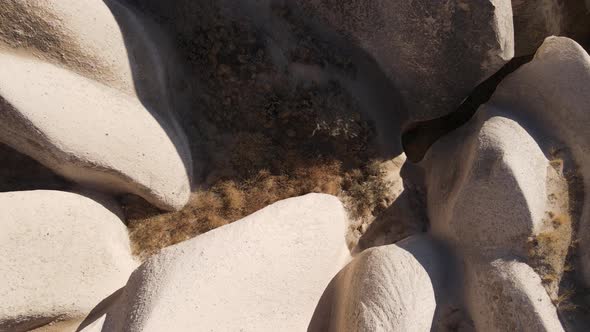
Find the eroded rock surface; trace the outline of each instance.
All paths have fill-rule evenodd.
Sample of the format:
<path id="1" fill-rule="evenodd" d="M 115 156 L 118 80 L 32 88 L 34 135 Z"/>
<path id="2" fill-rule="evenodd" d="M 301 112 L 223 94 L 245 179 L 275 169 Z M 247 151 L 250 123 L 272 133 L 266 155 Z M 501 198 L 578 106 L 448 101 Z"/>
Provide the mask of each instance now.
<path id="1" fill-rule="evenodd" d="M 432 239 L 425 236 L 413 236 L 392 245 L 381 246 L 365 250 L 353 259 L 331 282 L 318 305 L 308 331 L 430 331 L 437 305 L 436 293 L 434 288 L 442 286 L 444 257 Z"/>
<path id="2" fill-rule="evenodd" d="M 206 173 L 187 209 L 163 216 L 149 208 L 135 226 L 144 241 L 152 251 L 189 238 L 152 256 L 127 278 L 136 265 L 116 205 L 101 195 L 41 191 L 0 194 L 0 267 L 0 330 L 22 331 L 41 326 L 46 331 L 70 330 L 82 320 L 79 331 L 241 330 L 378 331 L 564 331 L 562 282 L 572 276 L 569 258 L 579 254 L 582 275 L 590 286 L 590 202 L 585 193 L 590 192 L 590 122 L 590 58 L 581 45 L 567 38 L 547 38 L 531 62 L 507 77 L 513 69 L 497 72 L 514 54 L 531 54 L 549 33 L 590 37 L 583 1 L 462 0 L 428 1 L 195 1 L 61 1 L 5 0 L 0 6 L 0 140 L 70 180 L 108 193 L 135 193 L 161 209 L 180 210 L 189 198 L 193 163 L 188 143 L 173 114 L 180 109 L 191 134 L 192 150 L 208 149 Z M 422 207 L 422 178 L 416 185 L 400 174 L 405 158 L 399 148 L 399 136 L 424 119 L 426 125 L 411 138 L 425 151 L 437 138 L 419 167 L 425 172 L 426 207 Z M 355 221 L 335 196 L 313 194 L 264 205 L 313 190 L 343 196 Z M 351 261 L 345 238 L 349 229 L 349 248 L 361 236 Z M 491 100 L 467 121 L 506 76 Z M 428 121 L 446 115 L 453 118 L 439 126 Z M 258 212 L 229 225 L 218 227 L 261 208 Z M 413 235 L 426 232 L 425 209 L 430 220 L 429 234 Z M 308 183 L 293 180 L 301 175 Z"/>
<path id="3" fill-rule="evenodd" d="M 165 249 L 145 262 L 134 272 L 119 299 L 107 312 L 101 331 L 160 331 L 165 330 L 188 331 L 196 329 L 221 331 L 226 330 L 261 331 L 273 330 L 279 327 L 283 330 L 301 331 L 306 329 L 316 304 L 329 281 L 345 263 L 349 254 L 345 242 L 345 233 L 347 218 L 343 207 L 336 197 L 320 194 L 310 194 L 305 196 L 284 200 L 271 205 L 239 221 L 212 231 L 193 239 Z"/>
<path id="4" fill-rule="evenodd" d="M 190 192 L 190 177 L 180 152 L 161 124 L 137 99 L 72 72 L 38 60 L 9 53 L 0 53 L 0 63 L 3 69 L 0 75 L 0 140 L 21 152 L 30 156 L 66 178 L 91 186 L 116 192 L 134 193 L 163 209 L 180 209 L 188 200 Z"/>
<path id="5" fill-rule="evenodd" d="M 485 107 L 465 126 L 445 137 L 434 145 L 425 157 L 426 183 L 428 190 L 428 213 L 430 220 L 432 233 L 458 246 L 466 253 L 481 255 L 512 254 L 526 256 L 528 238 L 539 232 L 545 212 L 546 197 L 545 178 L 549 164 L 536 142 L 517 122 L 501 116 L 493 115 L 494 109 Z"/>
<path id="6" fill-rule="evenodd" d="M 162 70 L 162 63 L 157 51 L 151 45 L 155 36 L 146 25 L 147 21 L 128 9 L 118 1 L 108 1 L 93 0 L 82 2 L 74 0 L 52 1 L 22 0 L 5 0 L 0 6 L 0 48 L 15 50 L 22 54 L 29 54 L 53 63 L 62 65 L 68 69 L 132 95 L 136 94 L 137 76 L 149 76 L 151 71 Z M 138 64 L 143 58 L 150 58 L 151 66 Z M 128 40 L 127 34 L 133 34 L 136 40 Z"/>
<path id="7" fill-rule="evenodd" d="M 535 53 L 538 47 L 542 44 L 546 37 L 553 36 L 566 36 L 578 39 L 587 40 L 590 36 L 590 10 L 586 8 L 583 0 L 550 0 L 540 1 L 512 0 L 512 4 L 514 16 L 515 48 L 515 55 L 520 56 Z"/>
<path id="8" fill-rule="evenodd" d="M 590 219 L 590 199 L 587 193 L 590 192 L 590 115 L 590 57 L 582 47 L 571 39 L 560 37 L 551 37 L 546 39 L 531 62 L 525 65 L 505 80 L 498 88 L 490 103 L 496 107 L 501 107 L 509 111 L 521 121 L 532 124 L 542 135 L 540 140 L 546 147 L 546 153 L 562 156 L 569 170 L 569 183 L 583 187 L 583 191 L 571 196 L 571 201 L 579 210 L 579 253 L 581 261 L 581 268 L 586 284 L 590 286 L 590 232 L 587 231 Z"/>
<path id="9" fill-rule="evenodd" d="M 505 260 L 500 259 L 490 262 L 471 263 L 466 279 L 467 285 L 467 302 L 470 308 L 472 318 L 478 331 L 564 331 L 559 320 L 556 309 L 542 284 L 541 280 L 535 271 L 525 263 L 512 260 Z"/>
<path id="10" fill-rule="evenodd" d="M 132 259 L 125 225 L 117 216 L 97 202 L 77 194 L 64 192 L 40 190 L 4 193 L 0 194 L 0 286 L 0 331 L 26 331 L 55 321 L 82 320 L 100 300 L 124 285 L 137 263 Z"/>
<path id="11" fill-rule="evenodd" d="M 514 46 L 511 3 L 507 0 L 475 1 L 376 1 L 369 2 L 354 0 L 339 1 L 329 0 L 296 1 L 304 14 L 324 28 L 334 30 L 344 35 L 352 43 L 362 49 L 374 58 L 399 92 L 408 111 L 406 118 L 402 120 L 405 125 L 446 115 L 454 110 L 476 85 L 494 73 L 513 57 Z"/>
<path id="12" fill-rule="evenodd" d="M 481 108 L 467 124 L 450 133 L 432 146 L 422 163 L 426 172 L 427 202 L 432 234 L 453 246 L 465 267 L 467 305 L 477 330 L 525 330 L 558 331 L 564 328 L 580 330 L 586 323 L 582 317 L 586 303 L 579 297 L 571 298 L 572 291 L 576 293 L 588 285 L 589 237 L 586 231 L 590 209 L 587 199 L 589 166 L 588 126 L 590 58 L 582 46 L 569 38 L 549 37 L 543 43 L 532 60 L 508 76 L 497 88 L 489 102 Z M 557 319 L 556 306 L 561 314 Z"/>
<path id="13" fill-rule="evenodd" d="M 104 188 L 139 194 L 162 209 L 179 209 L 187 202 L 189 189 L 188 179 L 192 174 L 192 162 L 187 140 L 177 121 L 174 109 L 177 103 L 171 100 L 169 79 L 170 63 L 175 60 L 169 42 L 156 25 L 147 18 L 118 1 L 58 1 L 8 0 L 0 4 L 0 48 L 4 67 L 13 66 L 12 71 L 5 71 L 0 83 L 2 90 L 0 97 L 14 108 L 25 92 L 31 93 L 27 97 L 40 103 L 27 105 L 28 110 L 17 111 L 42 113 L 50 126 L 57 127 L 53 121 L 63 124 L 61 135 L 66 137 L 68 128 L 78 128 L 86 134 L 74 137 L 78 143 L 99 144 L 105 149 L 116 151 L 110 159 L 96 155 L 97 149 L 81 150 L 66 143 L 58 149 L 67 151 L 67 162 L 63 155 L 41 156 L 22 144 L 24 139 L 39 146 L 52 145 L 39 141 L 39 136 L 52 136 L 41 128 L 39 135 L 25 131 L 20 133 L 21 137 L 2 140 L 21 152 L 28 154 L 70 179 Z M 119 137 L 116 142 L 97 141 L 96 137 L 110 134 L 103 131 L 104 125 L 111 121 L 130 128 L 129 137 Z M 146 147 L 139 147 L 132 140 L 149 142 L 151 136 L 162 144 L 153 147 L 152 151 L 162 149 L 162 157 L 146 154 Z M 165 167 L 169 172 L 156 171 L 140 158 L 146 155 L 162 167 L 162 160 L 167 159 Z M 25 114 L 19 114 L 27 127 L 43 127 Z M 121 166 L 122 159 L 128 159 L 128 164 L 135 164 L 133 173 Z M 129 108 L 125 122 L 121 122 L 118 108 Z M 96 172 L 102 172 L 102 177 L 111 177 L 98 185 Z M 29 91 L 17 89 L 30 84 L 35 87 Z M 77 163 L 74 170 L 64 172 L 64 168 Z M 4 120 L 5 125 L 16 127 L 16 124 Z M 89 123 L 96 126 L 99 130 L 90 130 Z M 74 112 L 73 108 L 79 108 L 74 116 L 65 112 Z M 82 160 L 95 159 L 83 166 Z M 170 183 L 170 188 L 164 188 L 166 182 Z M 22 141 L 15 145 L 15 140 Z"/>

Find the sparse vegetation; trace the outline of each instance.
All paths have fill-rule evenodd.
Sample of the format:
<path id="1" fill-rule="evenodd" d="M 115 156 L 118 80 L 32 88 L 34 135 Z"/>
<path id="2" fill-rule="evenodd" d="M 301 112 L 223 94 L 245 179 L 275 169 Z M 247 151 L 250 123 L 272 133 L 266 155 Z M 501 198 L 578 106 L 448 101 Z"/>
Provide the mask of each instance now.
<path id="1" fill-rule="evenodd" d="M 354 219 L 369 219 L 382 210 L 389 194 L 375 142 L 374 124 L 364 118 L 356 101 L 337 81 L 329 79 L 321 82 L 293 77 L 289 67 L 276 64 L 268 49 L 277 47 L 288 62 L 311 66 L 321 73 L 326 64 L 340 68 L 350 75 L 355 70 L 346 57 L 335 55 L 332 49 L 306 31 L 302 22 L 292 25 L 290 11 L 283 7 L 275 8 L 275 15 L 285 20 L 285 24 L 300 43 L 296 45 L 275 45 L 259 31 L 255 23 L 247 19 L 220 14 L 212 4 L 195 4 L 203 17 L 194 24 L 175 24 L 180 48 L 186 52 L 191 81 L 184 84 L 193 87 L 191 104 L 196 107 L 182 114 L 195 157 L 207 166 L 194 176 L 201 185 L 193 194 L 189 204 L 180 212 L 162 214 L 136 202 L 126 201 L 127 218 L 135 254 L 145 255 L 241 218 L 279 200 L 312 192 L 332 194 L 342 198 Z"/>
<path id="2" fill-rule="evenodd" d="M 554 298 L 557 294 L 558 287 L 564 270 L 565 259 L 571 242 L 571 237 L 572 231 L 571 222 L 568 216 L 560 215 L 550 219 L 551 228 L 540 233 L 529 240 L 529 257 L 532 265 L 540 276 L 549 294 Z"/>
<path id="3" fill-rule="evenodd" d="M 577 253 L 578 238 L 577 233 L 584 195 L 583 182 L 579 175 L 578 167 L 571 157 L 569 148 L 552 146 L 548 150 L 550 161 L 550 167 L 556 171 L 558 177 L 549 176 L 548 183 L 548 206 L 554 210 L 546 212 L 545 229 L 529 241 L 529 263 L 537 272 L 541 276 L 543 284 L 558 310 L 562 324 L 575 326 L 581 320 L 586 320 L 590 312 L 586 299 L 588 292 L 579 282 L 575 268 L 578 260 Z"/>
<path id="4" fill-rule="evenodd" d="M 535 236 L 529 239 L 529 264 L 534 268 L 541 278 L 544 285 L 550 297 L 555 301 L 558 299 L 559 287 L 563 275 L 567 257 L 573 238 L 573 225 L 571 217 L 569 184 L 564 175 L 564 160 L 556 155 L 552 155 L 547 172 L 547 177 L 546 181 L 547 189 L 547 207 L 548 211 L 546 211 L 542 230 Z"/>
<path id="5" fill-rule="evenodd" d="M 324 162 L 298 169 L 289 175 L 274 175 L 266 170 L 261 170 L 254 177 L 238 182 L 231 180 L 220 181 L 208 189 L 195 192 L 186 208 L 179 212 L 161 213 L 136 197 L 127 197 L 126 211 L 129 222 L 130 234 L 135 253 L 141 256 L 149 255 L 166 246 L 183 241 L 210 230 L 237 220 L 279 200 L 314 192 L 343 196 L 353 218 L 366 218 L 379 209 L 387 194 L 387 188 L 381 174 L 365 175 L 369 172 L 356 169 L 346 172 L 342 171 L 341 164 L 335 161 L 331 163 Z"/>

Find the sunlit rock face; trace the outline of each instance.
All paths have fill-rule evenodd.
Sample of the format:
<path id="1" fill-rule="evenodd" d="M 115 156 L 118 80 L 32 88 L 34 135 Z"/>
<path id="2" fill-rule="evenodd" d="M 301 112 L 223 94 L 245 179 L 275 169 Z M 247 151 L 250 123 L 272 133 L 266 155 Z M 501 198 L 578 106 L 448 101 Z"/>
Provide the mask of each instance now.
<path id="1" fill-rule="evenodd" d="M 550 331 L 589 330 L 588 300 L 582 290 L 590 285 L 590 181 L 590 55 L 590 10 L 588 1 L 456 0 L 389 1 L 331 0 L 112 0 L 64 1 L 5 0 L 0 2 L 0 144 L 0 212 L 0 331 L 234 331 Z"/>

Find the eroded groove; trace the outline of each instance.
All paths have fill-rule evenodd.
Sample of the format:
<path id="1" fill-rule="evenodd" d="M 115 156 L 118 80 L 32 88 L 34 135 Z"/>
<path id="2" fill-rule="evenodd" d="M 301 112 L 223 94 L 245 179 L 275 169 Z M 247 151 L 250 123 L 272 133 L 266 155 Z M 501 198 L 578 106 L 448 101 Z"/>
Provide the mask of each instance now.
<path id="1" fill-rule="evenodd" d="M 436 141 L 445 135 L 468 122 L 476 112 L 478 108 L 489 100 L 502 80 L 527 62 L 531 61 L 534 55 L 526 55 L 528 56 L 517 57 L 512 59 L 493 75 L 483 82 L 479 84 L 455 111 L 443 117 L 427 121 L 417 122 L 402 134 L 402 143 L 403 149 L 408 159 L 415 163 L 421 161 L 428 150 Z"/>

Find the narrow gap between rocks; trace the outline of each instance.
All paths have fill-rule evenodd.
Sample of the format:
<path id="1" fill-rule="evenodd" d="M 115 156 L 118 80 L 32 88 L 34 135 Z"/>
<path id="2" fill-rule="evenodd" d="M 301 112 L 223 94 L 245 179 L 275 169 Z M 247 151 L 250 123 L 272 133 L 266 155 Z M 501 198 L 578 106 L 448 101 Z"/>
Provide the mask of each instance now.
<path id="1" fill-rule="evenodd" d="M 420 162 L 423 158 L 428 150 L 437 140 L 468 122 L 476 112 L 478 108 L 489 100 L 495 91 L 497 86 L 510 74 L 526 63 L 532 60 L 535 55 L 525 55 L 527 56 L 517 57 L 512 59 L 493 75 L 478 85 L 455 111 L 443 117 L 427 121 L 417 122 L 402 134 L 402 147 L 408 159 L 415 163 Z"/>

